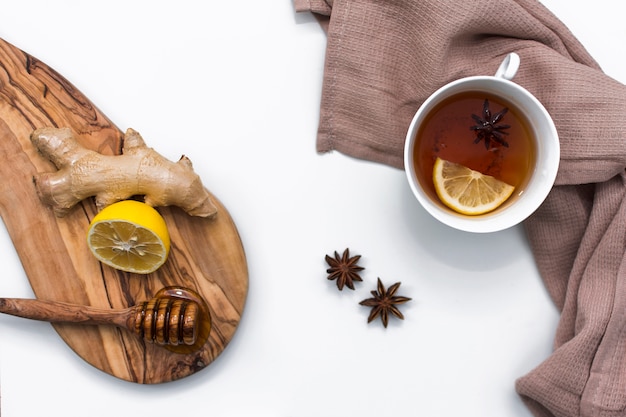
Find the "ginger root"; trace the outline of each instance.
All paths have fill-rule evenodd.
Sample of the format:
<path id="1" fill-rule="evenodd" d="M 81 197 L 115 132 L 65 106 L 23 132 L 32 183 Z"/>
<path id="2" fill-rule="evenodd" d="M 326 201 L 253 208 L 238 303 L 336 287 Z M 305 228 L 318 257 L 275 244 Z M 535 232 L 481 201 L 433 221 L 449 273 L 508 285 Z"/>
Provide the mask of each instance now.
<path id="1" fill-rule="evenodd" d="M 145 203 L 153 207 L 174 205 L 180 207 L 190 215 L 208 217 L 215 215 L 217 211 L 199 177 L 193 170 L 191 161 L 184 155 L 175 163 L 168 160 L 146 145 L 140 134 L 132 129 L 127 130 L 124 137 L 122 154 L 112 156 L 99 154 L 80 145 L 69 128 L 45 128 L 36 129 L 31 135 L 31 141 L 43 156 L 47 158 L 57 167 L 58 171 L 53 173 L 40 173 L 33 178 L 39 197 L 43 203 L 51 206 L 57 216 L 61 217 L 67 214 L 71 208 L 83 199 L 94 196 L 98 210 L 118 201 L 142 195 Z"/>

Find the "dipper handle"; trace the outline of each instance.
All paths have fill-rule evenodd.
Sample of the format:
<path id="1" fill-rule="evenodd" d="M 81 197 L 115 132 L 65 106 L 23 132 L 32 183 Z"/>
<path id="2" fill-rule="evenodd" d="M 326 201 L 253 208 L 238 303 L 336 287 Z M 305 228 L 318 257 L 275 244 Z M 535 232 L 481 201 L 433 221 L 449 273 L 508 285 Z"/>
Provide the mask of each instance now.
<path id="1" fill-rule="evenodd" d="M 126 321 L 136 308 L 134 306 L 124 310 L 108 310 L 60 302 L 34 299 L 8 298 L 0 298 L 0 312 L 18 317 L 55 323 L 78 323 L 88 325 L 114 325 L 122 327 L 126 327 Z"/>

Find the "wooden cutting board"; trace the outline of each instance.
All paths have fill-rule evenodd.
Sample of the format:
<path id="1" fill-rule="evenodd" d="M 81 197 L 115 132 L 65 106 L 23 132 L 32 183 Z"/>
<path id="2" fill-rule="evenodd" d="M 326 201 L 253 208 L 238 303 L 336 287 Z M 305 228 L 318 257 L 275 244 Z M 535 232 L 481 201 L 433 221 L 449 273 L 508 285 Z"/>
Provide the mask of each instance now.
<path id="1" fill-rule="evenodd" d="M 212 328 L 208 341 L 199 351 L 189 354 L 178 354 L 148 343 L 125 330 L 106 326 L 87 326 L 72 324 L 55 324 L 54 328 L 65 342 L 83 359 L 104 372 L 127 381 L 149 384 L 173 381 L 193 374 L 209 365 L 225 348 L 234 335 L 243 311 L 248 288 L 248 271 L 243 247 L 235 225 L 226 208 L 214 197 L 219 214 L 213 219 L 191 217 L 178 208 L 159 208 L 167 223 L 172 242 L 170 255 L 163 267 L 150 275 L 138 275 L 121 272 L 100 264 L 91 254 L 86 244 L 85 235 L 90 221 L 96 213 L 95 203 L 89 199 L 80 204 L 66 217 L 58 218 L 38 200 L 32 179 L 37 172 L 53 172 L 57 169 L 38 153 L 28 138 L 34 129 L 47 126 L 72 128 L 83 146 L 105 154 L 120 154 L 123 133 L 69 82 L 42 62 L 0 39 L 0 185 L 0 213 L 37 298 L 92 306 L 102 308 L 121 309 L 149 299 L 163 286 L 176 285 L 194 289 L 207 301 L 212 319 Z"/>

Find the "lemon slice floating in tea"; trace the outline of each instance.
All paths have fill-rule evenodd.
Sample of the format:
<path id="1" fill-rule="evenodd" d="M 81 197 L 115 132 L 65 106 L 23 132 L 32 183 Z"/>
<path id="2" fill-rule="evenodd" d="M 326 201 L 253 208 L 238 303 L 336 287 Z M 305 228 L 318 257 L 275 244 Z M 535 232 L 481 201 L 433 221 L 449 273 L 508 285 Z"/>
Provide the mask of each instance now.
<path id="1" fill-rule="evenodd" d="M 457 212 L 468 215 L 478 215 L 494 210 L 506 201 L 513 192 L 514 187 L 489 175 L 485 175 L 462 165 L 445 160 L 437 158 L 434 165 L 433 174 L 433 180 L 436 192 L 442 202 L 447 206 Z"/>
<path id="2" fill-rule="evenodd" d="M 142 274 L 147 274 L 155 271 L 166 261 L 170 247 L 170 238 L 165 221 L 158 211 L 144 203 L 132 200 L 125 200 L 113 204 L 106 207 L 95 216 L 90 225 L 87 235 L 87 242 L 91 251 L 99 261 L 114 268 L 125 271 Z"/>

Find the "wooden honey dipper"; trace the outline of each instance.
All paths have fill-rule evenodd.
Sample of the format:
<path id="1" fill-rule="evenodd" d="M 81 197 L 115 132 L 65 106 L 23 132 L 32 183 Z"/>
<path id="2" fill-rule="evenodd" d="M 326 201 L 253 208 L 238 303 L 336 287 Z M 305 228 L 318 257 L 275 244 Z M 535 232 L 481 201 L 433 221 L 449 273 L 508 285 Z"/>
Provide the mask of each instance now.
<path id="1" fill-rule="evenodd" d="M 180 287 L 164 287 L 151 300 L 142 302 L 128 308 L 119 310 L 103 309 L 60 302 L 32 299 L 0 298 L 0 312 L 18 317 L 55 323 L 75 323 L 87 325 L 113 325 L 127 329 L 141 337 L 147 342 L 155 344 L 177 353 L 190 353 L 196 351 L 206 343 L 211 327 L 211 321 L 208 306 L 201 296 L 192 290 Z"/>

